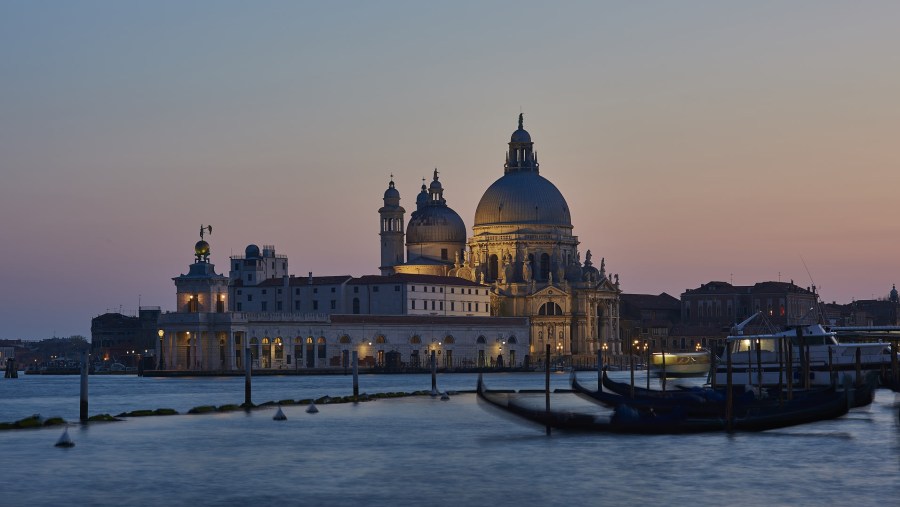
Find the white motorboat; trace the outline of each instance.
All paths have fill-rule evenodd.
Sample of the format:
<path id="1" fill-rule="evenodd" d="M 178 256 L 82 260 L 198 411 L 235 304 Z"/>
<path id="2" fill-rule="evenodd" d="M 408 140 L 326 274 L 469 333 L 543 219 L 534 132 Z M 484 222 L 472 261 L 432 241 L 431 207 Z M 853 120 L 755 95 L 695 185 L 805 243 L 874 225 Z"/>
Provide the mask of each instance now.
<path id="1" fill-rule="evenodd" d="M 731 351 L 732 382 L 736 384 L 746 384 L 772 386 L 786 383 L 789 362 L 794 385 L 804 384 L 804 375 L 808 374 L 810 385 L 826 385 L 831 383 L 833 374 L 836 382 L 841 383 L 845 375 L 855 382 L 857 378 L 857 369 L 862 377 L 872 371 L 880 373 L 891 367 L 890 344 L 881 342 L 863 342 L 843 343 L 838 340 L 836 330 L 826 330 L 820 323 L 795 327 L 771 334 L 739 335 L 729 336 L 727 346 Z M 725 385 L 727 378 L 727 355 L 719 359 L 713 374 L 717 385 Z"/>

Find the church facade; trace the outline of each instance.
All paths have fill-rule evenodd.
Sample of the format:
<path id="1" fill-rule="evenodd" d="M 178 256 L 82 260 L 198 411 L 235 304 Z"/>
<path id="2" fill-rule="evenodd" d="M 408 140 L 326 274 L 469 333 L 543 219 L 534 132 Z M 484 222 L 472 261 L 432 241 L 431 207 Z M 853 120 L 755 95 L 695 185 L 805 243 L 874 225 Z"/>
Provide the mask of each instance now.
<path id="1" fill-rule="evenodd" d="M 529 317 L 531 352 L 532 357 L 542 357 L 549 344 L 553 355 L 590 361 L 600 348 L 612 354 L 621 354 L 619 334 L 619 281 L 617 275 L 610 277 L 602 260 L 599 269 L 593 265 L 592 254 L 588 249 L 582 264 L 578 238 L 574 235 L 568 203 L 555 185 L 542 176 L 531 136 L 523 127 L 523 118 L 520 114 L 518 127 L 510 138 L 503 175 L 487 188 L 476 209 L 471 237 L 465 237 L 465 227 L 458 214 L 447 206 L 436 169 L 430 187 L 423 185 L 416 202 L 416 208 L 405 231 L 402 227 L 404 210 L 399 204 L 400 196 L 392 179 L 384 196 L 384 205 L 379 211 L 381 219 L 381 271 L 383 275 L 394 273 L 425 273 L 447 275 L 487 285 L 490 289 L 492 316 Z"/>

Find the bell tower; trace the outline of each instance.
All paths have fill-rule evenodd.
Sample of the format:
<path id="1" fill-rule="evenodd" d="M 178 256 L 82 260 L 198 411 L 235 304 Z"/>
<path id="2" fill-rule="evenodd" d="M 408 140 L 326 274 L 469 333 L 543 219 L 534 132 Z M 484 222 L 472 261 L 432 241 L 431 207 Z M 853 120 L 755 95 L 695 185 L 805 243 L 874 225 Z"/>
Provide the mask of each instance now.
<path id="1" fill-rule="evenodd" d="M 394 273 L 393 266 L 404 263 L 404 248 L 405 244 L 404 221 L 405 210 L 400 204 L 400 195 L 394 183 L 392 174 L 389 186 L 384 193 L 384 205 L 379 209 L 380 221 L 381 263 L 380 268 L 382 276 L 387 276 Z"/>

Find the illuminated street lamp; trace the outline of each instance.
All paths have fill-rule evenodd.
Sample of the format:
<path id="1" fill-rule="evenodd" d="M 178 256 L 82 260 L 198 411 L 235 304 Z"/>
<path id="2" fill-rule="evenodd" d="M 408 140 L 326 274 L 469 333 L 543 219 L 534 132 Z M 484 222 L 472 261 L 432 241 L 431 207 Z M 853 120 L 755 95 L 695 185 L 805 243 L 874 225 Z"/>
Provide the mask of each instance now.
<path id="1" fill-rule="evenodd" d="M 158 334 L 160 342 L 160 349 L 159 347 L 160 352 L 159 356 L 158 367 L 159 370 L 165 370 L 165 363 L 163 351 L 163 344 L 164 330 L 158 329 Z"/>

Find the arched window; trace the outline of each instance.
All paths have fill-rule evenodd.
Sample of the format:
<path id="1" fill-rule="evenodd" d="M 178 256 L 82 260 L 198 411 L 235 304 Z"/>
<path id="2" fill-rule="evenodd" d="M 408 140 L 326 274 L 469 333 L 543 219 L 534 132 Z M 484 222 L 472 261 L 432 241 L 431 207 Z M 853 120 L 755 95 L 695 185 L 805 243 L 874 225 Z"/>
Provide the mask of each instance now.
<path id="1" fill-rule="evenodd" d="M 269 344 L 270 342 L 269 338 L 268 337 L 264 337 L 262 340 L 262 344 L 265 345 Z"/>
<path id="2" fill-rule="evenodd" d="M 499 271 L 498 264 L 498 259 L 497 255 L 493 254 L 489 257 L 489 265 L 488 267 L 489 271 L 488 275 L 489 281 L 493 281 L 497 279 Z"/>
<path id="3" fill-rule="evenodd" d="M 544 281 L 548 280 L 550 271 L 550 256 L 546 253 L 542 253 L 540 259 L 540 280 Z"/>
<path id="4" fill-rule="evenodd" d="M 455 340 L 453 336 L 449 335 L 447 336 L 446 336 L 444 340 L 444 344 L 450 345 L 455 343 Z"/>
<path id="5" fill-rule="evenodd" d="M 317 340 L 317 350 L 318 354 L 317 355 L 318 359 L 324 359 L 327 357 L 326 352 L 326 339 L 323 337 L 319 337 Z M 323 362 L 319 365 L 324 364 Z"/>
<path id="6" fill-rule="evenodd" d="M 298 336 L 293 339 L 294 345 L 294 352 L 295 360 L 299 365 L 299 359 L 303 357 L 303 337 Z"/>
<path id="7" fill-rule="evenodd" d="M 417 335 L 415 335 L 410 338 L 410 343 L 413 344 L 421 344 L 421 338 Z"/>
<path id="8" fill-rule="evenodd" d="M 382 344 L 386 343 L 386 340 L 384 336 L 382 335 L 378 335 L 375 340 L 376 343 L 378 344 Z"/>
<path id="9" fill-rule="evenodd" d="M 274 341 L 274 345 L 275 347 L 274 352 L 275 360 L 279 360 L 283 359 L 283 342 L 281 337 L 276 337 Z"/>
<path id="10" fill-rule="evenodd" d="M 547 302 L 540 307 L 539 311 L 539 315 L 563 315 L 562 309 L 557 303 L 553 302 Z"/>
<path id="11" fill-rule="evenodd" d="M 351 339 L 349 336 L 345 335 L 344 335 L 340 338 L 339 342 L 342 344 L 349 344 L 351 343 Z"/>
<path id="12" fill-rule="evenodd" d="M 476 341 L 476 343 L 480 345 L 484 345 L 486 342 L 486 340 L 484 336 L 479 336 Z"/>
<path id="13" fill-rule="evenodd" d="M 515 336 L 510 336 L 509 340 L 508 338 L 508 343 L 511 344 L 517 344 L 517 340 Z"/>

